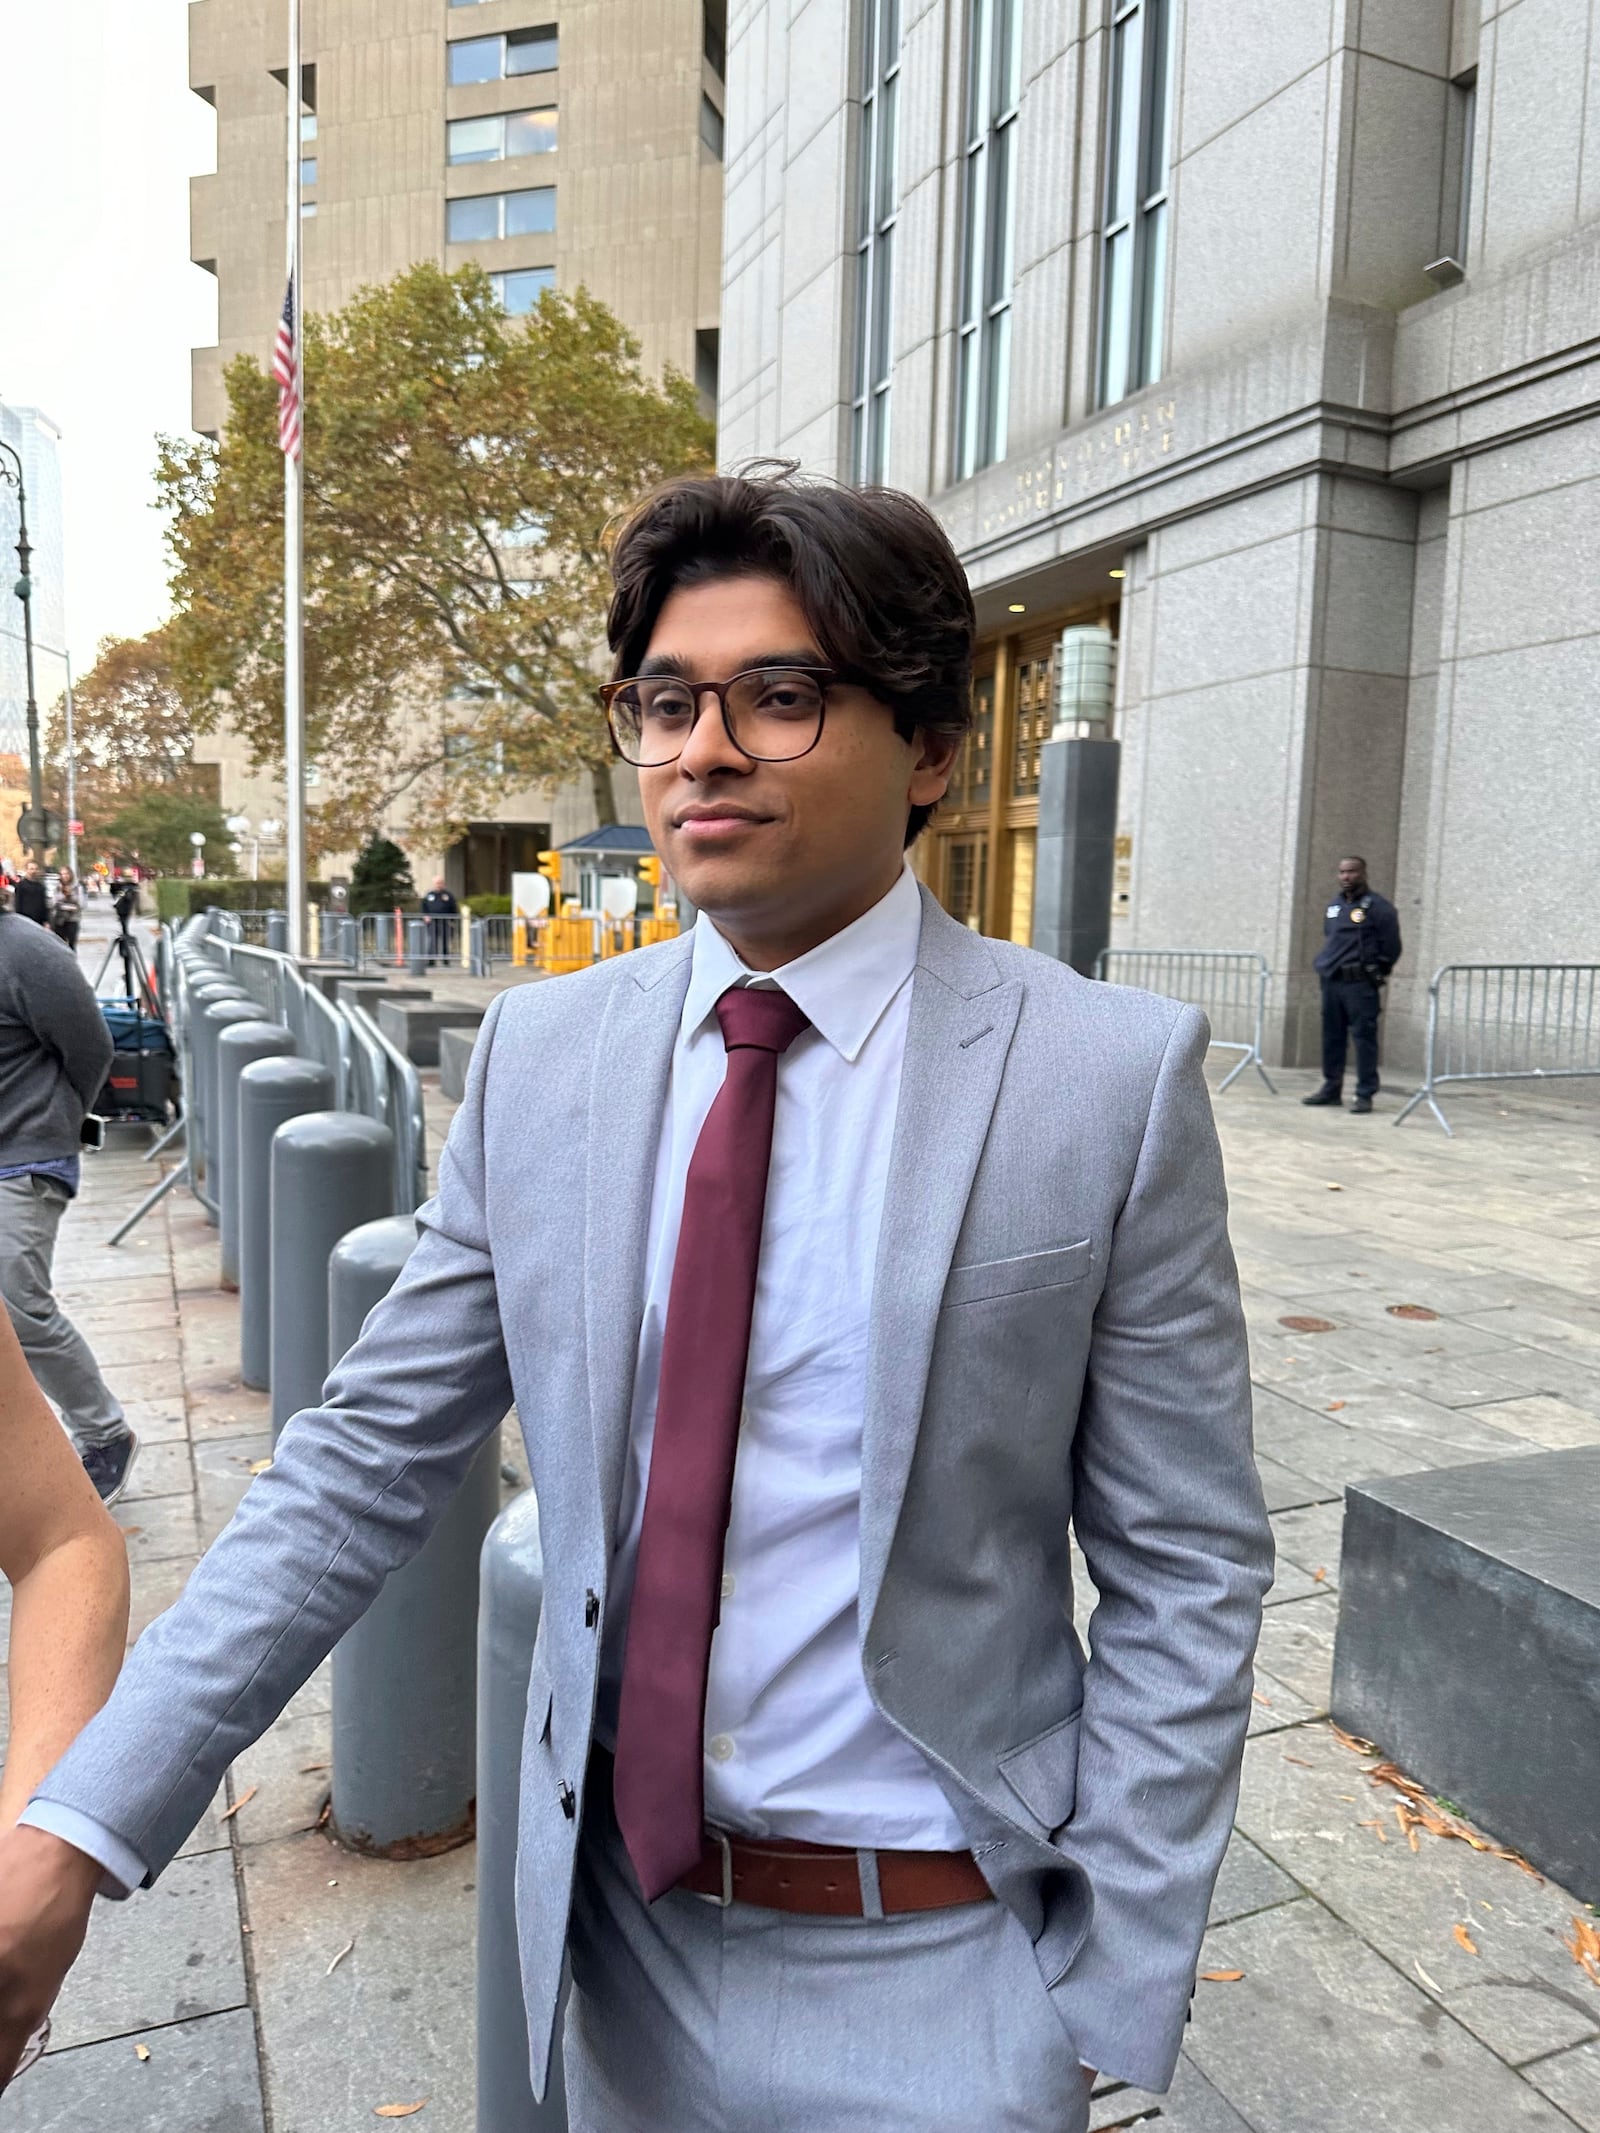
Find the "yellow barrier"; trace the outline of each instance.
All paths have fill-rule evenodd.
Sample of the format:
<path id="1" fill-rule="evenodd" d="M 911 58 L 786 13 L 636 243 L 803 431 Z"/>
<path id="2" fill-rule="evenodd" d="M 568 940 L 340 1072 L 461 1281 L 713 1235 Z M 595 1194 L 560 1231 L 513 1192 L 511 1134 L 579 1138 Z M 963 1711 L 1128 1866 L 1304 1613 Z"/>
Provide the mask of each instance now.
<path id="1" fill-rule="evenodd" d="M 539 968 L 551 974 L 562 974 L 589 967 L 594 961 L 594 923 L 590 919 L 561 917 L 546 919 L 536 929 L 534 959 Z"/>
<path id="2" fill-rule="evenodd" d="M 550 974 L 561 974 L 589 967 L 597 960 L 604 960 L 677 937 L 680 930 L 676 912 L 651 918 L 613 921 L 570 916 L 540 918 L 526 927 L 519 923 L 513 938 L 513 962 L 520 965 L 530 959 L 522 940 L 526 931 L 532 935 L 531 959 L 536 967 Z"/>

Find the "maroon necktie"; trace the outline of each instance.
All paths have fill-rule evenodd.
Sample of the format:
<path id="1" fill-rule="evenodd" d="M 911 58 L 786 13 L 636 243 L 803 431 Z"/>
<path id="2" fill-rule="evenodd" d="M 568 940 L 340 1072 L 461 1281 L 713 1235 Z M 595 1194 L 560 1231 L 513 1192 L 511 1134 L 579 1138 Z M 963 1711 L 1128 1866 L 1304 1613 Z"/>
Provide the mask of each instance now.
<path id="1" fill-rule="evenodd" d="M 663 1341 L 654 1434 L 620 1691 L 614 1782 L 618 1823 L 647 1901 L 653 1901 L 700 1862 L 703 1826 L 703 1730 L 710 1646 L 717 1619 L 768 1179 L 779 1057 L 809 1024 L 803 1012 L 781 990 L 733 988 L 715 1006 L 728 1055 L 725 1080 L 704 1122 L 688 1168 Z"/>

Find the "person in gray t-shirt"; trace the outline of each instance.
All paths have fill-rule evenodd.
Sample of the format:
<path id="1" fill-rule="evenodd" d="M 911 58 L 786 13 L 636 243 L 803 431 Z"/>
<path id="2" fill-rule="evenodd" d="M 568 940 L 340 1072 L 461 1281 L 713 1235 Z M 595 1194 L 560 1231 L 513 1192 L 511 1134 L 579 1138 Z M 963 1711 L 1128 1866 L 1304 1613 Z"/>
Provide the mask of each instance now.
<path id="1" fill-rule="evenodd" d="M 74 955 L 46 929 L 14 914 L 0 914 L 0 1294 L 34 1376 L 56 1407 L 103 1502 L 114 1502 L 126 1486 L 137 1445 L 119 1402 L 104 1381 L 89 1345 L 60 1308 L 53 1294 L 53 1254 L 61 1217 L 78 1188 L 81 1124 L 104 1086 L 113 1046 L 97 1001 Z"/>

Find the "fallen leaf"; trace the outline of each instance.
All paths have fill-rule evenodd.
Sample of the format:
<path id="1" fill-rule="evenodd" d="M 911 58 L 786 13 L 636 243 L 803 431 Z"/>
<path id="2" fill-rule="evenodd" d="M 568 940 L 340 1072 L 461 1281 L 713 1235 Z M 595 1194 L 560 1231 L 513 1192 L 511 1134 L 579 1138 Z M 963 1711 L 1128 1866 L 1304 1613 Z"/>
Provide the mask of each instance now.
<path id="1" fill-rule="evenodd" d="M 1386 1307 L 1387 1314 L 1402 1320 L 1418 1322 L 1436 1322 L 1440 1314 L 1427 1307 L 1416 1304 L 1397 1304 Z"/>
<path id="2" fill-rule="evenodd" d="M 1441 1989 L 1423 1967 L 1419 1960 L 1414 1959 L 1414 1967 L 1421 1981 L 1432 1991 L 1436 1993 L 1441 1993 Z"/>
<path id="3" fill-rule="evenodd" d="M 1328 1183 L 1326 1189 L 1330 1191 L 1340 1191 L 1343 1189 L 1341 1184 L 1337 1183 Z"/>
<path id="4" fill-rule="evenodd" d="M 373 2115 L 380 2118 L 391 2119 L 410 2117 L 424 2109 L 429 2099 L 425 2098 L 417 2102 L 407 2104 L 395 2103 L 383 2105 L 375 2108 Z"/>
<path id="5" fill-rule="evenodd" d="M 1476 1955 L 1480 1952 L 1465 1925 L 1458 1923 L 1453 1928 L 1453 1937 L 1460 1946 L 1468 1953 Z"/>
<path id="6" fill-rule="evenodd" d="M 327 1771 L 331 1766 L 326 1762 L 318 1762 L 300 1767 L 300 1774 L 310 1774 Z"/>
<path id="7" fill-rule="evenodd" d="M 1285 1752 L 1283 1758 L 1285 1762 L 1309 1769 L 1314 1768 L 1313 1764 L 1306 1760 Z"/>
<path id="8" fill-rule="evenodd" d="M 1341 1794 L 1336 1796 L 1342 1801 L 1351 1804 L 1356 1804 L 1356 1796 Z"/>
<path id="9" fill-rule="evenodd" d="M 1361 1822 L 1360 1826 L 1368 1827 L 1374 1830 L 1380 1841 L 1386 1844 L 1388 1840 L 1386 1832 L 1381 1822 L 1375 1819 L 1366 1819 Z"/>
<path id="10" fill-rule="evenodd" d="M 1241 1970 L 1232 1969 L 1230 1970 L 1214 1970 L 1200 1974 L 1202 1981 L 1213 1982 L 1234 1982 L 1242 1980 L 1246 1974 Z"/>
<path id="11" fill-rule="evenodd" d="M 143 1526 L 135 1525 L 133 1526 L 123 1526 L 121 1530 L 126 1538 L 136 1537 L 143 1533 Z"/>
<path id="12" fill-rule="evenodd" d="M 1325 1566 L 1319 1568 L 1313 1572 L 1313 1581 L 1320 1583 L 1326 1580 L 1328 1574 Z"/>
<path id="13" fill-rule="evenodd" d="M 1282 1327 L 1293 1332 L 1311 1334 L 1335 1330 L 1334 1322 L 1321 1317 L 1306 1315 L 1287 1315 L 1279 1318 L 1278 1322 Z"/>
<path id="14" fill-rule="evenodd" d="M 356 1943 L 353 1937 L 337 1952 L 329 1963 L 325 1972 L 325 1976 L 330 1976 L 343 1960 L 353 1952 Z"/>
<path id="15" fill-rule="evenodd" d="M 136 2043 L 134 2049 L 136 2057 L 142 2062 L 150 2061 L 151 2055 L 149 2048 L 142 2043 Z"/>
<path id="16" fill-rule="evenodd" d="M 267 1457 L 248 1463 L 247 1472 L 252 1476 L 257 1476 L 270 1468 L 273 1462 L 271 1457 Z"/>
<path id="17" fill-rule="evenodd" d="M 1342 1411 L 1346 1407 L 1346 1402 L 1342 1399 L 1328 1403 L 1325 1411 L 1333 1413 Z"/>
<path id="18" fill-rule="evenodd" d="M 1542 1885 L 1544 1879 L 1531 1864 L 1510 1848 L 1491 1843 L 1472 1830 L 1460 1816 L 1429 1796 L 1417 1782 L 1404 1774 L 1392 1762 L 1385 1760 L 1370 1767 L 1367 1773 L 1371 1784 L 1391 1787 L 1400 1792 L 1407 1805 L 1408 1829 L 1421 1828 L 1438 1837 L 1462 1841 L 1476 1851 L 1505 1860 L 1517 1866 Z"/>
<path id="19" fill-rule="evenodd" d="M 1272 1708 L 1271 1699 L 1257 1691 L 1252 1691 L 1252 1700 L 1264 1707 L 1270 1709 Z"/>
<path id="20" fill-rule="evenodd" d="M 232 1818 L 255 1797 L 259 1790 L 259 1785 L 252 1784 L 232 1805 L 221 1813 L 218 1820 L 226 1821 Z"/>
<path id="21" fill-rule="evenodd" d="M 1600 1930 L 1591 1921 L 1574 1914 L 1572 1921 L 1573 1933 L 1571 1938 L 1563 1942 L 1579 1966 L 1595 1984 L 1600 1985 Z"/>
<path id="22" fill-rule="evenodd" d="M 1362 1755 L 1373 1754 L 1377 1752 L 1375 1744 L 1350 1733 L 1335 1723 L 1330 1721 L 1330 1731 L 1339 1744 L 1354 1753 Z"/>

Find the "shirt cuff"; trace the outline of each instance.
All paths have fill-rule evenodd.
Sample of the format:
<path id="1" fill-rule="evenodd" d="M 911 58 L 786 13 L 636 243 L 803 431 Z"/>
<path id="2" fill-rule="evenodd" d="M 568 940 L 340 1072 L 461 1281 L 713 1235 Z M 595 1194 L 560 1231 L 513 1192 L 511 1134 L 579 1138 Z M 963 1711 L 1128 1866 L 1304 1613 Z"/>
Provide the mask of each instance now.
<path id="1" fill-rule="evenodd" d="M 130 1845 L 91 1816 L 69 1806 L 35 1798 L 18 1818 L 19 1826 L 34 1827 L 63 1840 L 97 1861 L 105 1871 L 97 1893 L 119 1901 L 144 1884 L 148 1872 L 144 1862 Z"/>

